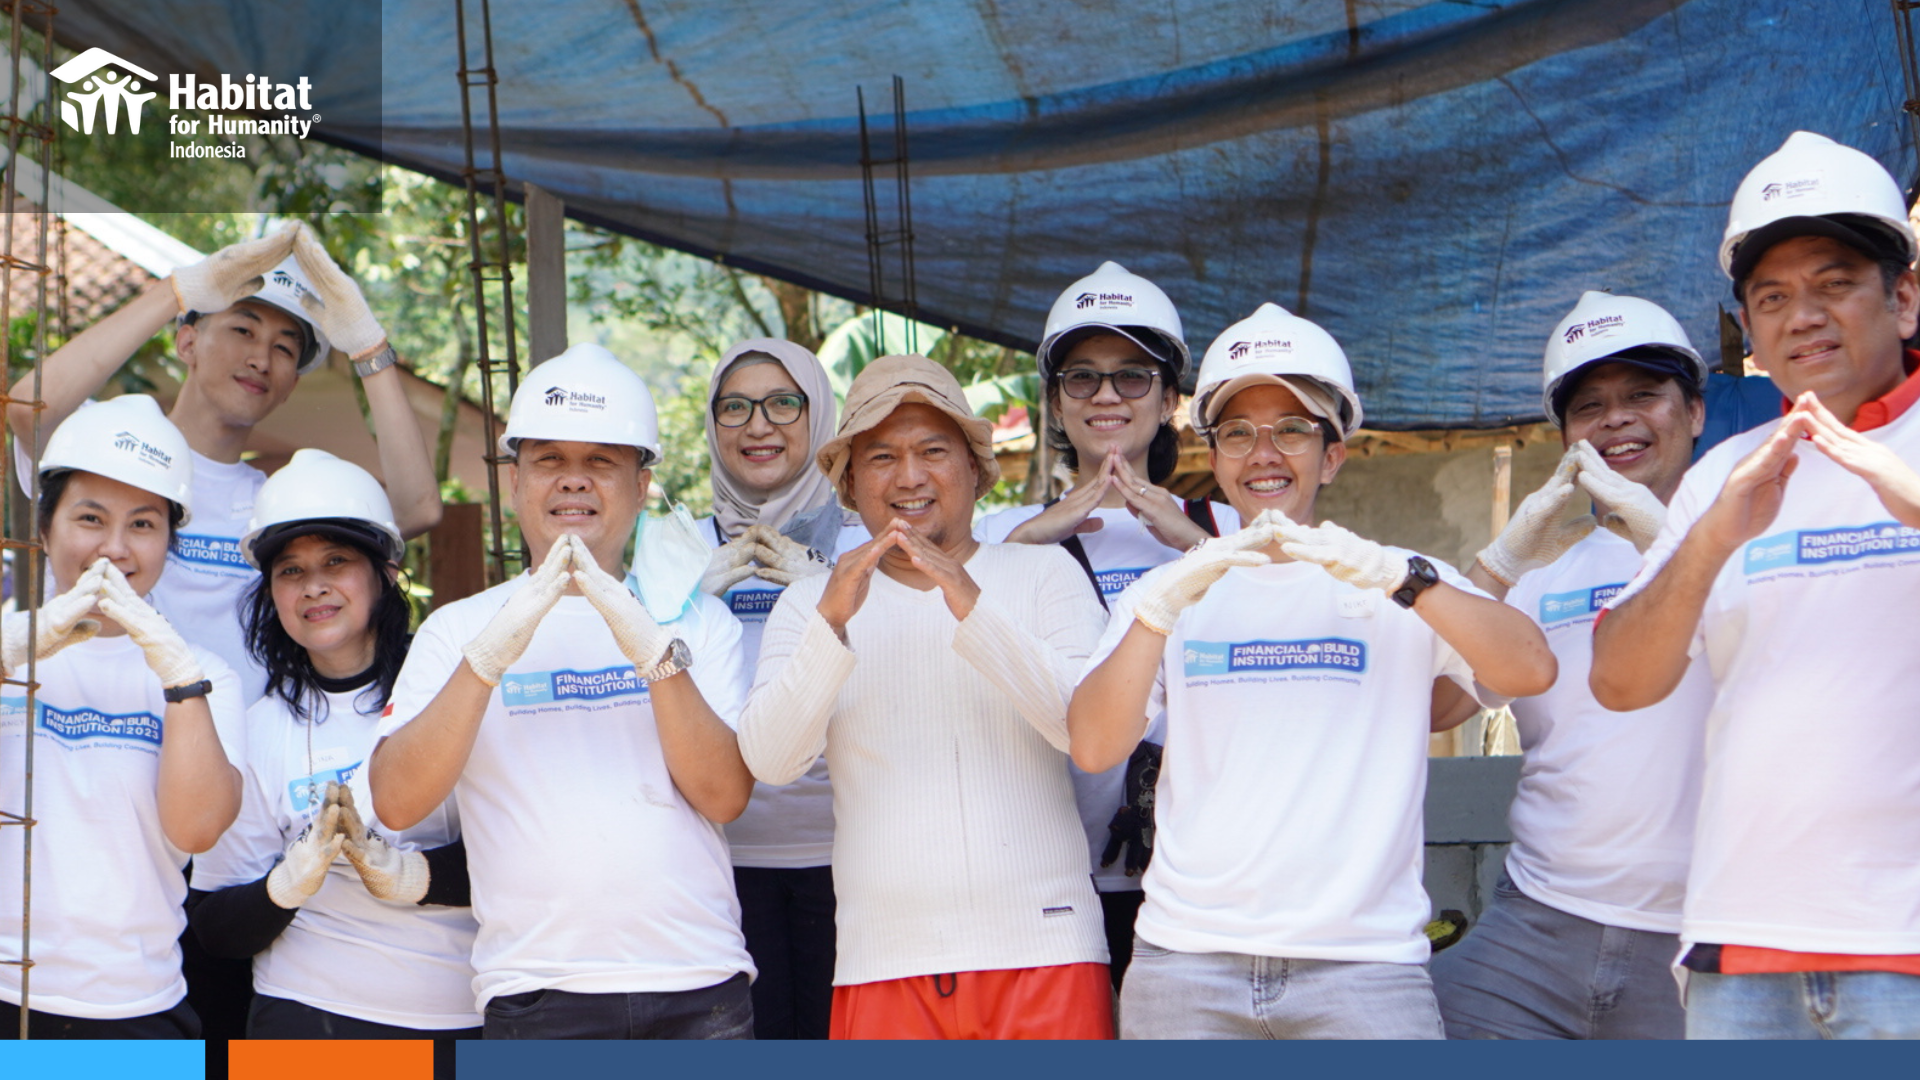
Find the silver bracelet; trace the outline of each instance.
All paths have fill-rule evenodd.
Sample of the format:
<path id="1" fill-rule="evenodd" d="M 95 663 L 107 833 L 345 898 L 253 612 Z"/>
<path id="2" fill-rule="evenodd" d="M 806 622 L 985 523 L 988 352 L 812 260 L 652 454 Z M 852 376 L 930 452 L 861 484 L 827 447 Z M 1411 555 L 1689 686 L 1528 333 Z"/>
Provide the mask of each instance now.
<path id="1" fill-rule="evenodd" d="M 353 361 L 353 367 L 357 375 L 363 379 L 369 377 L 394 365 L 397 361 L 397 353 L 391 344 L 387 344 L 381 350 L 365 361 Z"/>

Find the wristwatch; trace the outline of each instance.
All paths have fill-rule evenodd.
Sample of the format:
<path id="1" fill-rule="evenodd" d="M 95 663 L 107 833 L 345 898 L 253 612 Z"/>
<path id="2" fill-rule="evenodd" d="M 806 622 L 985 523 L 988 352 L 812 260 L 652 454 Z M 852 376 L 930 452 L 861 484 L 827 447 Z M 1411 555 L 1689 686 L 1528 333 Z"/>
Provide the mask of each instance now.
<path id="1" fill-rule="evenodd" d="M 357 375 L 364 379 L 394 365 L 397 361 L 397 353 L 390 343 L 383 346 L 382 349 L 363 361 L 353 361 L 353 367 Z"/>
<path id="2" fill-rule="evenodd" d="M 213 686 L 210 680 L 204 678 L 197 682 L 177 687 L 162 688 L 164 700 L 170 703 L 178 703 L 210 694 Z"/>
<path id="3" fill-rule="evenodd" d="M 1407 575 L 1400 588 L 1391 594 L 1391 598 L 1403 608 L 1412 609 L 1419 594 L 1439 583 L 1440 579 L 1434 567 L 1424 558 L 1416 555 L 1409 558 Z"/>
<path id="4" fill-rule="evenodd" d="M 663 659 L 648 671 L 638 673 L 639 677 L 648 684 L 677 675 L 689 666 L 692 658 L 689 648 L 683 639 L 675 638 L 671 642 Z"/>

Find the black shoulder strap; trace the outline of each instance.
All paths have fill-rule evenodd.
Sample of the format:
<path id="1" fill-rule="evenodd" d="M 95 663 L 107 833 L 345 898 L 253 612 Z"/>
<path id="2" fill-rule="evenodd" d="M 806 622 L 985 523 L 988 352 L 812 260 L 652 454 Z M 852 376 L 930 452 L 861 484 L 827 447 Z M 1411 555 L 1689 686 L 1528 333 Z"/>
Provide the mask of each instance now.
<path id="1" fill-rule="evenodd" d="M 1216 537 L 1220 535 L 1210 500 L 1205 498 L 1183 500 L 1185 515 L 1209 535 Z"/>
<path id="2" fill-rule="evenodd" d="M 1094 594 L 1104 610 L 1108 610 L 1108 605 L 1101 591 L 1097 575 L 1083 544 L 1078 534 L 1072 534 L 1059 543 L 1081 566 L 1093 588 Z M 1056 503 L 1058 499 L 1046 501 L 1042 506 L 1043 511 Z"/>

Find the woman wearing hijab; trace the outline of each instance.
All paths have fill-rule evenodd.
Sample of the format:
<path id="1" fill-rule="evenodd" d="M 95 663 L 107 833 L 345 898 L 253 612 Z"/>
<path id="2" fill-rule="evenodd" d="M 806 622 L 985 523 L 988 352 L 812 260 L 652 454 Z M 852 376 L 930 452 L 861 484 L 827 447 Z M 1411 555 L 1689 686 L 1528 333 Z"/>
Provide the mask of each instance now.
<path id="1" fill-rule="evenodd" d="M 813 463 L 814 452 L 834 435 L 836 402 L 826 371 L 814 353 L 789 341 L 763 338 L 739 342 L 718 360 L 710 385 L 706 429 L 711 458 L 714 515 L 696 524 L 716 549 L 702 587 L 725 601 L 743 625 L 743 649 L 750 664 L 757 659 L 766 618 L 785 587 L 801 577 L 829 570 L 833 557 L 870 539 L 858 517 L 841 509 L 831 483 Z M 749 808 L 727 827 L 747 946 L 759 973 L 752 987 L 756 1039 L 827 1038 L 835 952 L 831 857 L 833 827 L 831 791 L 823 758 L 800 781 L 782 788 L 756 784 Z"/>

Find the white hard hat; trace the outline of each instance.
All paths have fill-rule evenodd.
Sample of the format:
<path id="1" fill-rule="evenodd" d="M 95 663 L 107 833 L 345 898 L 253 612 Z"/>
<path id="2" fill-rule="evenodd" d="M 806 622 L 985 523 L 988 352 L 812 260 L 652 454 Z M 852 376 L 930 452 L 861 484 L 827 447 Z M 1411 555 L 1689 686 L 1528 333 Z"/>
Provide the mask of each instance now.
<path id="1" fill-rule="evenodd" d="M 1283 385 L 1294 392 L 1311 411 L 1332 423 L 1344 441 L 1358 429 L 1364 417 L 1345 352 L 1325 329 L 1272 303 L 1265 303 L 1247 318 L 1227 328 L 1206 351 L 1198 376 L 1190 413 L 1194 428 L 1202 433 L 1209 431 L 1220 410 L 1242 389 L 1259 384 Z"/>
<path id="2" fill-rule="evenodd" d="M 1745 279 L 1764 252 L 1779 241 L 1802 234 L 1827 235 L 1872 254 L 1893 256 L 1911 264 L 1917 250 L 1905 200 L 1895 179 L 1871 156 L 1814 133 L 1796 130 L 1776 152 L 1761 161 L 1744 178 L 1735 193 L 1719 255 L 1721 268 L 1737 283 Z"/>
<path id="3" fill-rule="evenodd" d="M 499 439 L 499 453 L 514 456 L 518 440 L 531 438 L 632 446 L 640 449 L 644 468 L 661 460 L 656 406 L 644 381 L 603 346 L 583 342 L 536 366 L 524 376 L 512 400 L 506 429 Z"/>
<path id="4" fill-rule="evenodd" d="M 1564 386 L 1571 390 L 1570 377 L 1589 365 L 1601 362 L 1624 362 L 1684 378 L 1703 390 L 1709 369 L 1678 322 L 1663 307 L 1643 299 L 1587 290 L 1571 312 L 1559 322 L 1546 345 L 1543 366 L 1543 406 L 1550 421 L 1560 427 L 1565 404 L 1559 391 Z"/>
<path id="5" fill-rule="evenodd" d="M 332 347 L 318 323 L 302 304 L 302 297 L 316 293 L 294 256 L 290 256 L 264 276 L 261 288 L 243 300 L 260 302 L 283 312 L 298 321 L 305 329 L 308 336 L 307 344 L 298 361 L 297 373 L 304 375 L 324 363 Z M 186 319 L 191 322 L 206 312 L 187 312 Z"/>
<path id="6" fill-rule="evenodd" d="M 1107 261 L 1092 274 L 1073 283 L 1057 298 L 1046 321 L 1044 336 L 1036 356 L 1042 380 L 1050 378 L 1057 366 L 1056 348 L 1063 336 L 1094 328 L 1120 334 L 1172 367 L 1176 380 L 1185 373 L 1191 359 L 1177 311 L 1164 292 L 1151 282 L 1130 272 L 1115 262 Z"/>
<path id="7" fill-rule="evenodd" d="M 371 543 L 393 561 L 400 560 L 405 547 L 386 493 L 377 480 L 363 468 L 320 449 L 301 449 L 260 488 L 246 531 L 240 540 L 240 552 L 250 565 L 260 568 L 258 546 L 313 532 L 345 533 Z"/>
<path id="8" fill-rule="evenodd" d="M 53 431 L 39 462 L 38 475 L 41 479 L 58 472 L 83 471 L 112 479 L 166 498 L 181 508 L 180 526 L 191 521 L 192 460 L 188 442 L 149 395 L 127 394 L 107 400 L 85 402 Z"/>

